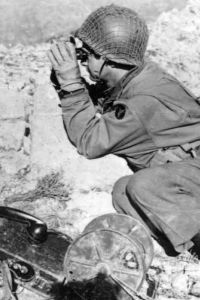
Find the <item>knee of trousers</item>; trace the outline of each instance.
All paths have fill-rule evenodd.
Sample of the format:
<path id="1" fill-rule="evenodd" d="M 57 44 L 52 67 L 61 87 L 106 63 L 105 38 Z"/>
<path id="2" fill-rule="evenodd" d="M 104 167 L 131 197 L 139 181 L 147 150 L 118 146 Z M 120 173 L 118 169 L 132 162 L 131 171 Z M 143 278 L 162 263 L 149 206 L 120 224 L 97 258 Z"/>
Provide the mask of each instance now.
<path id="1" fill-rule="evenodd" d="M 122 208 L 124 203 L 124 199 L 126 196 L 126 188 L 128 183 L 130 179 L 133 175 L 128 175 L 126 176 L 125 176 L 116 181 L 116 182 L 113 187 L 112 196 L 113 206 L 118 210 L 117 208 Z"/>
<path id="2" fill-rule="evenodd" d="M 132 176 L 128 182 L 126 187 L 126 191 L 130 199 L 134 202 L 139 202 L 143 204 L 144 204 L 148 201 L 151 201 L 151 195 L 159 188 L 160 188 L 161 183 L 161 179 L 163 175 L 163 171 L 165 174 L 165 170 L 159 167 L 155 167 L 157 168 L 152 168 L 144 169 L 135 173 L 134 176 Z"/>

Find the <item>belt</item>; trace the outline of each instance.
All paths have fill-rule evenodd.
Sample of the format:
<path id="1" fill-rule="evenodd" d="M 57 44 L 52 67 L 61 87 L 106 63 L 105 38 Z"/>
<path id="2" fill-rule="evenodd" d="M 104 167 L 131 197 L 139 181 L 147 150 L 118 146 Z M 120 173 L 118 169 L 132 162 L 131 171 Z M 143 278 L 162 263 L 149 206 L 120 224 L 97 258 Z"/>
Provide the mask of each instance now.
<path id="1" fill-rule="evenodd" d="M 171 162 L 176 162 L 181 161 L 187 159 L 193 158 L 200 157 L 200 140 L 198 141 L 193 142 L 189 143 L 186 143 L 178 146 L 159 149 L 150 162 L 150 166 L 154 166 L 163 164 Z"/>

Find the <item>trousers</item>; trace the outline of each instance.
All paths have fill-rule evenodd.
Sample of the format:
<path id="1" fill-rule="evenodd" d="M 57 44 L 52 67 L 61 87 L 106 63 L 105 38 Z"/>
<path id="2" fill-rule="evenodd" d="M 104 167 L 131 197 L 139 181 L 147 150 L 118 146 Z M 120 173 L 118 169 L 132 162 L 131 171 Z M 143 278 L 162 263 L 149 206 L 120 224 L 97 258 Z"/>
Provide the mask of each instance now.
<path id="1" fill-rule="evenodd" d="M 144 224 L 148 228 L 150 233 L 159 241 L 160 237 L 164 237 L 174 249 L 177 253 L 190 249 L 193 245 L 192 239 L 200 230 L 200 158 L 193 158 L 175 162 L 170 162 L 165 164 L 144 169 L 138 171 L 134 174 L 120 178 L 115 184 L 112 193 L 113 205 L 117 212 L 129 215 L 135 218 Z"/>

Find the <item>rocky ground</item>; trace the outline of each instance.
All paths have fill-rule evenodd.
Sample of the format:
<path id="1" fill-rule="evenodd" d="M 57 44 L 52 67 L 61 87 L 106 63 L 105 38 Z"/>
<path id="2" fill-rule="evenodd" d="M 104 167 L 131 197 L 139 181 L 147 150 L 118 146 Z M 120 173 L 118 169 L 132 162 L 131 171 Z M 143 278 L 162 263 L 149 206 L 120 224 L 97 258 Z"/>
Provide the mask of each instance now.
<path id="1" fill-rule="evenodd" d="M 101 2 L 90 0 L 78 0 L 74 1 L 70 0 L 40 0 L 36 2 L 31 0 L 0 0 L 0 42 L 9 45 L 14 45 L 19 42 L 27 45 L 32 44 L 56 37 L 61 34 L 65 34 L 71 30 L 76 29 L 90 13 L 100 5 L 107 5 L 113 3 L 117 5 L 123 5 L 136 10 L 148 21 L 154 21 L 161 12 L 170 10 L 174 7 L 179 8 L 183 8 L 188 0 L 134 0 L 136 1 L 128 0 L 101 0 Z"/>
<path id="2" fill-rule="evenodd" d="M 131 173 L 124 161 L 111 155 L 107 157 L 90 161 L 80 156 L 66 138 L 65 132 L 63 127 L 59 100 L 49 81 L 50 67 L 46 54 L 50 46 L 49 42 L 32 46 L 26 46 L 19 45 L 11 47 L 0 45 L 0 138 L 0 204 L 24 210 L 44 220 L 49 227 L 70 235 L 73 239 L 80 235 L 86 224 L 95 217 L 105 213 L 114 212 L 111 201 L 111 191 L 114 183 L 119 177 Z M 195 95 L 200 96 L 200 70 L 199 66 L 200 54 L 200 41 L 199 37 L 200 29 L 200 4 L 198 0 L 189 0 L 187 5 L 182 11 L 174 10 L 163 13 L 151 26 L 151 37 L 147 55 L 160 64 L 171 73 L 180 79 Z M 154 287 L 153 297 L 160 300 L 165 298 L 180 299 L 195 299 L 200 297 L 200 267 L 199 260 L 187 253 L 176 257 L 168 257 L 154 241 L 155 253 L 153 262 L 148 274 L 149 278 L 156 283 Z M 27 299 L 27 291 L 19 294 L 19 299 Z M 29 295 L 28 299 L 40 299 L 34 295 Z"/>

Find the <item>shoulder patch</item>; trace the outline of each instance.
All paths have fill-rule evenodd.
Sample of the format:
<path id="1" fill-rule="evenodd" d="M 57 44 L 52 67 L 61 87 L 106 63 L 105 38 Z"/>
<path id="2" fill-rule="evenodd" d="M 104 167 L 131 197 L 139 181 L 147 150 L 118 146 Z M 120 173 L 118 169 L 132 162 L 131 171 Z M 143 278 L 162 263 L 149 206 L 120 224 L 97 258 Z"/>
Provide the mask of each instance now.
<path id="1" fill-rule="evenodd" d="M 126 106 L 121 104 L 117 104 L 115 107 L 115 115 L 117 119 L 123 119 L 125 115 L 126 111 Z"/>

